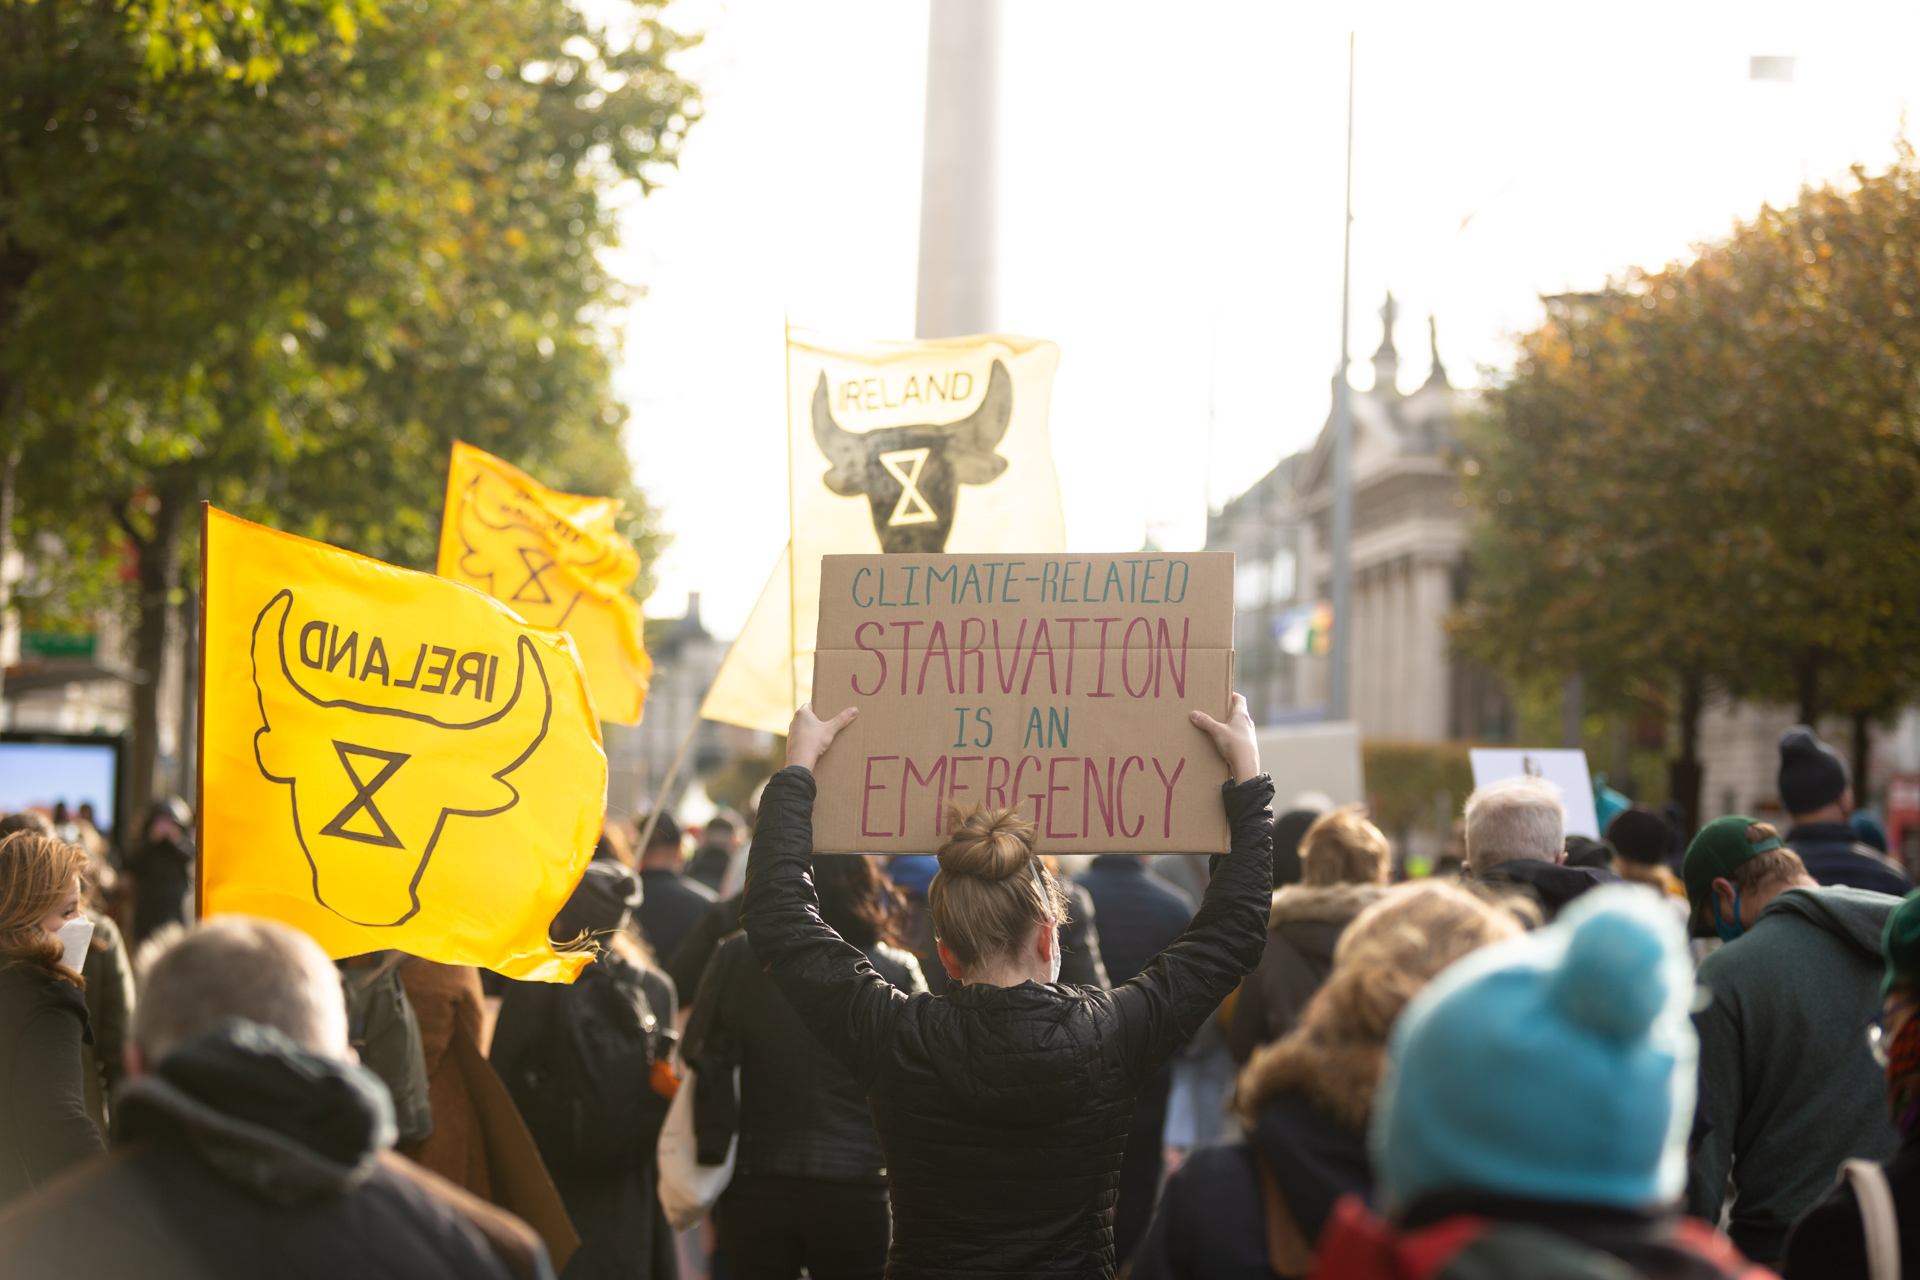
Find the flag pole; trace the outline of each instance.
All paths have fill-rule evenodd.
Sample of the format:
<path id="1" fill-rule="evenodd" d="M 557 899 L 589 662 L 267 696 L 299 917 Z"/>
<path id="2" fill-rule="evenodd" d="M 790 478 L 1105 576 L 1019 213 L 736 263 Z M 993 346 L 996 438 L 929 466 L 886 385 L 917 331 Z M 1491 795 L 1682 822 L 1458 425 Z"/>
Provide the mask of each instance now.
<path id="1" fill-rule="evenodd" d="M 207 669 L 206 663 L 208 595 L 208 531 L 210 502 L 203 500 L 201 506 L 198 653 L 198 677 L 196 681 L 195 766 L 195 801 L 193 814 L 195 829 L 194 888 L 194 917 L 197 922 L 205 916 L 204 897 L 208 851 L 206 836 L 205 785 L 206 760 L 205 745 Z"/>
<path id="2" fill-rule="evenodd" d="M 637 862 L 644 854 L 665 805 L 665 797 L 669 794 L 671 786 L 689 751 L 702 718 L 696 713 L 691 720 L 677 752 L 663 780 L 651 806 L 647 822 L 641 834 L 640 845 L 635 854 Z"/>
<path id="3" fill-rule="evenodd" d="M 1326 715 L 1329 720 L 1338 721 L 1350 718 L 1352 614 L 1351 606 L 1352 478 L 1352 419 L 1348 376 L 1349 364 L 1350 259 L 1351 255 L 1354 74 L 1354 32 L 1349 35 L 1349 76 L 1340 350 L 1340 362 L 1334 381 L 1334 460 L 1332 530 L 1331 627 Z"/>
<path id="4" fill-rule="evenodd" d="M 797 651 L 797 567 L 795 518 L 796 504 L 793 450 L 790 318 L 783 312 L 783 337 L 785 418 L 789 469 L 789 649 L 787 663 L 789 671 L 790 696 L 789 700 L 790 712 L 798 710 Z"/>

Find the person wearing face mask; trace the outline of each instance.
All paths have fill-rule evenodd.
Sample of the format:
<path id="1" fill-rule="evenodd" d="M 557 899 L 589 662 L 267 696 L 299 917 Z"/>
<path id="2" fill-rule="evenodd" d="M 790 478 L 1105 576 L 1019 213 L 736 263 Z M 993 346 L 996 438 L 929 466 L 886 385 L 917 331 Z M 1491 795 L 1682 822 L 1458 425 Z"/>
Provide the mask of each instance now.
<path id="1" fill-rule="evenodd" d="M 1892 1155 L 1898 1142 L 1884 1104 L 1885 1084 L 1863 1033 L 1880 1012 L 1884 928 L 1900 899 L 1864 889 L 1818 885 L 1774 827 L 1739 814 L 1707 823 L 1688 846 L 1682 867 L 1695 937 L 1719 937 L 1723 945 L 1702 960 L 1697 977 L 1711 999 L 1694 1017 L 1700 1040 L 1699 1120 L 1706 1126 L 1691 1163 L 1687 1212 L 1711 1222 L 1718 1219 L 1732 1180 L 1736 1188 L 1727 1228 L 1736 1245 L 1753 1261 L 1772 1266 L 1780 1257 L 1791 1222 L 1824 1194 L 1842 1160 L 1882 1160 Z"/>
<path id="2" fill-rule="evenodd" d="M 32 1191 L 68 1167 L 104 1151 L 103 1138 L 86 1111 L 82 1045 L 92 1043 L 81 973 L 92 928 L 81 907 L 82 874 L 89 860 L 83 848 L 22 831 L 0 840 L 0 1204 Z"/>
<path id="3" fill-rule="evenodd" d="M 98 853 L 88 848 L 89 871 L 85 874 L 81 908 L 92 927 L 81 971 L 92 1041 L 82 1049 L 87 1111 L 102 1134 L 110 1133 L 109 1099 L 126 1075 L 125 1054 L 134 1000 L 133 970 L 128 947 L 114 919 L 102 908 L 101 895 L 103 870 L 110 876 L 111 870 Z M 21 831 L 55 839 L 53 824 L 44 814 L 31 810 L 0 817 L 0 840 Z"/>
<path id="4" fill-rule="evenodd" d="M 1272 780 L 1260 771 L 1257 743 L 1244 698 L 1234 694 L 1226 723 L 1194 710 L 1190 722 L 1208 735 L 1232 773 L 1221 789 L 1232 851 L 1216 858 L 1204 898 L 1188 929 L 1130 980 L 1108 990 L 1059 984 L 1064 897 L 1036 853 L 1034 827 L 1015 811 L 955 810 L 928 895 L 939 960 L 959 984 L 939 996 L 897 989 L 823 919 L 811 875 L 814 766 L 858 709 L 824 722 L 803 705 L 789 729 L 786 766 L 766 785 L 748 866 L 742 923 L 756 956 L 798 1014 L 866 1094 L 886 1161 L 894 1233 L 885 1274 L 892 1280 L 1029 1275 L 1114 1276 L 1114 1204 L 1136 1095 L 1260 959 L 1271 893 Z"/>

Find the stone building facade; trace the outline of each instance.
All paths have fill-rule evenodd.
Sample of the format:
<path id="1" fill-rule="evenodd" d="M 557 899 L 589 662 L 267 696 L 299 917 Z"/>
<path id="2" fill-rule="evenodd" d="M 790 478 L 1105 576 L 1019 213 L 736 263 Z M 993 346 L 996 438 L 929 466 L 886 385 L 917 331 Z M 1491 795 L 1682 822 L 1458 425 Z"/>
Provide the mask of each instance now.
<path id="1" fill-rule="evenodd" d="M 1501 684 L 1489 674 L 1451 657 L 1444 629 L 1466 582 L 1466 512 L 1449 456 L 1455 440 L 1458 400 L 1433 341 L 1429 374 L 1412 393 L 1399 390 L 1400 357 L 1394 341 L 1395 305 L 1390 295 L 1382 309 L 1383 337 L 1372 358 L 1374 386 L 1351 392 L 1354 478 L 1352 708 L 1363 738 L 1417 741 L 1460 739 L 1499 741 L 1511 738 L 1513 714 Z M 1288 565 L 1286 599 L 1263 599 L 1257 589 L 1236 597 L 1240 673 L 1262 724 L 1318 719 L 1326 704 L 1326 659 L 1285 653 L 1277 632 L 1283 615 L 1328 598 L 1331 590 L 1330 528 L 1333 499 L 1333 414 L 1331 409 L 1312 448 L 1287 458 L 1210 520 L 1208 548 L 1235 551 L 1243 565 Z"/>

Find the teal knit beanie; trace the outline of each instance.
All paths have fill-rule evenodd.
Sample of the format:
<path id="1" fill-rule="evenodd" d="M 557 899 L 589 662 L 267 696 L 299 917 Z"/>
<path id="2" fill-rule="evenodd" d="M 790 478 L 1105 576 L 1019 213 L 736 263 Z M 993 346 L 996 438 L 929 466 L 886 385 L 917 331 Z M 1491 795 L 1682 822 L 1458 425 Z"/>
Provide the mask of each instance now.
<path id="1" fill-rule="evenodd" d="M 1376 1106 L 1371 1137 L 1385 1208 L 1396 1215 L 1426 1193 L 1448 1189 L 1484 1191 L 1539 1199 L 1637 1209 L 1667 1203 L 1682 1191 L 1696 1080 L 1697 1041 L 1688 1015 L 1694 983 L 1683 930 L 1663 901 L 1640 887 L 1614 886 L 1589 891 L 1566 909 L 1553 926 L 1471 953 L 1446 970 L 1409 1005 L 1390 1035 L 1389 1065 Z"/>

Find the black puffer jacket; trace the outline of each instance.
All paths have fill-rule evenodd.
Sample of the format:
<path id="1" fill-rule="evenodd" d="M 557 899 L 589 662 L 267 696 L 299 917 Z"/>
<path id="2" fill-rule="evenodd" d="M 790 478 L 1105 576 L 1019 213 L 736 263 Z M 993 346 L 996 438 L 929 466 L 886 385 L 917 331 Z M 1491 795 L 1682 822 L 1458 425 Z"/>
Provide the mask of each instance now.
<path id="1" fill-rule="evenodd" d="M 1271 780 L 1265 775 L 1222 789 L 1232 832 L 1232 854 L 1218 860 L 1204 901 L 1187 932 L 1132 980 L 1111 991 L 1025 983 L 1009 988 L 970 984 L 947 996 L 905 995 L 821 921 L 809 873 L 813 776 L 790 766 L 767 784 L 748 870 L 743 922 L 754 949 L 802 1018 L 866 1091 L 887 1160 L 895 1227 L 887 1274 L 895 1280 L 996 1276 L 1113 1276 L 1112 1210 L 1135 1093 L 1216 1008 L 1261 956 L 1271 890 Z"/>
<path id="2" fill-rule="evenodd" d="M 1552 863 L 1522 858 L 1499 863 L 1478 874 L 1477 880 L 1497 891 L 1523 893 L 1539 904 L 1550 922 L 1569 903 L 1585 892 L 1603 885 L 1623 883 L 1622 879 L 1612 872 L 1592 867 Z"/>
<path id="3" fill-rule="evenodd" d="M 866 1098 L 845 1067 L 831 1057 L 754 957 L 744 934 L 724 941 L 700 982 L 682 1052 L 701 1080 L 695 1094 L 695 1127 L 701 1164 L 720 1165 L 736 1131 L 740 1136 L 735 1173 L 883 1184 L 887 1170 Z M 909 994 L 928 990 L 914 956 L 882 943 L 862 951 L 867 960 L 886 981 Z M 737 1097 L 732 1086 L 735 1067 L 741 1070 Z"/>
<path id="4" fill-rule="evenodd" d="M 1345 883 L 1329 885 L 1289 885 L 1274 892 L 1266 948 L 1259 965 L 1242 986 L 1233 1008 L 1228 1045 L 1235 1061 L 1244 1064 L 1255 1049 L 1290 1032 L 1331 971 L 1334 950 L 1350 921 L 1385 892 L 1379 886 Z"/>

